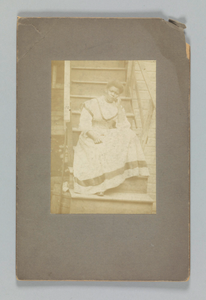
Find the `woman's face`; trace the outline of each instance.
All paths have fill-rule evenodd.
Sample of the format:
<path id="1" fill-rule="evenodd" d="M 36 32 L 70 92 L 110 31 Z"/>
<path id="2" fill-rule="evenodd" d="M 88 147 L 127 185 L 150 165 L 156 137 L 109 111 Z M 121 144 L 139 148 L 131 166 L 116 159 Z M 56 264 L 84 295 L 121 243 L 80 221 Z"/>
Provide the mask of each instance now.
<path id="1" fill-rule="evenodd" d="M 120 92 L 118 88 L 114 86 L 111 86 L 111 87 L 107 89 L 107 101 L 110 102 L 116 101 L 120 94 Z"/>

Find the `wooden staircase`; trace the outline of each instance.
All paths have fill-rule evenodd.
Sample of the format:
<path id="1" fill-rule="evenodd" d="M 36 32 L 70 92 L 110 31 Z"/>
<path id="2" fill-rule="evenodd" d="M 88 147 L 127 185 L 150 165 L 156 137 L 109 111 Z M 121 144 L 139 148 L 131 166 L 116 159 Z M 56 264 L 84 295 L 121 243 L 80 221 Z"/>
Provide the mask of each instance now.
<path id="1" fill-rule="evenodd" d="M 79 121 L 82 104 L 87 100 L 103 95 L 108 81 L 116 79 L 122 82 L 125 87 L 124 93 L 121 96 L 122 104 L 126 112 L 127 118 L 131 124 L 131 128 L 137 133 L 138 132 L 137 121 L 134 111 L 132 95 L 128 87 L 128 73 L 129 67 L 127 61 L 70 61 L 70 93 L 69 97 L 70 115 L 70 121 L 67 130 L 67 167 L 65 168 L 64 181 L 68 180 L 69 186 L 69 191 L 63 194 L 63 198 L 60 200 L 61 188 L 61 183 L 58 176 L 53 180 L 52 199 L 52 207 L 51 212 L 56 213 L 69 213 L 78 214 L 85 213 L 90 214 L 97 213 L 124 214 L 128 213 L 133 214 L 151 214 L 154 201 L 148 196 L 147 191 L 148 177 L 135 177 L 127 179 L 122 185 L 116 188 L 106 191 L 105 196 L 92 195 L 92 196 L 76 194 L 73 190 L 73 155 L 71 155 L 78 141 L 79 136 L 81 132 L 79 128 Z M 64 113 L 56 110 L 53 114 L 52 124 L 54 124 L 54 120 L 59 115 L 59 123 L 53 126 L 52 134 L 55 136 L 58 125 L 59 135 L 65 131 L 65 125 L 63 119 Z M 60 84 L 58 89 L 61 89 Z"/>
<path id="2" fill-rule="evenodd" d="M 79 136 L 81 132 L 78 128 L 82 105 L 85 101 L 104 94 L 107 82 L 111 80 L 117 79 L 122 82 L 125 87 L 126 83 L 126 72 L 125 61 L 71 61 L 71 90 L 70 101 L 72 118 L 73 140 L 73 146 L 76 146 Z M 136 127 L 135 122 L 135 118 L 134 113 L 132 107 L 132 98 L 127 96 L 125 93 L 121 97 L 122 101 L 122 105 L 124 106 L 128 119 L 133 127 Z"/>

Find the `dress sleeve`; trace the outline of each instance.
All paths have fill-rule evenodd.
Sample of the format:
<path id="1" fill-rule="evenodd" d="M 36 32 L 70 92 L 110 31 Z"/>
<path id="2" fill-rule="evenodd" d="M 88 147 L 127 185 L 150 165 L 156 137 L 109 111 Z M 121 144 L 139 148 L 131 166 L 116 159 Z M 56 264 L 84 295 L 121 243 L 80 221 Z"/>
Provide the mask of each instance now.
<path id="1" fill-rule="evenodd" d="M 81 113 L 79 127 L 82 132 L 86 134 L 87 132 L 88 131 L 92 129 L 92 116 L 90 112 L 84 107 L 83 108 Z"/>
<path id="2" fill-rule="evenodd" d="M 116 122 L 116 128 L 120 129 L 123 128 L 130 128 L 131 126 L 131 125 L 126 116 L 126 114 L 124 108 L 122 108 L 122 117 L 121 115 L 122 121 L 120 122 L 118 121 L 118 117 L 117 115 Z"/>

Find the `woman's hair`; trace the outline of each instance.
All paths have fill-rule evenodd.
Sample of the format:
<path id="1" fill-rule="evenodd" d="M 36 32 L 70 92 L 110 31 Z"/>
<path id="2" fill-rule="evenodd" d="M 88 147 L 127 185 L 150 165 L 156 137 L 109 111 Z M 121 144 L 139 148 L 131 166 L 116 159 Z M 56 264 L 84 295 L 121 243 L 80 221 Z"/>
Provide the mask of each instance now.
<path id="1" fill-rule="evenodd" d="M 117 80 L 115 80 L 108 82 L 107 87 L 107 89 L 108 89 L 113 86 L 119 89 L 120 95 L 124 90 L 124 88 L 121 82 Z"/>

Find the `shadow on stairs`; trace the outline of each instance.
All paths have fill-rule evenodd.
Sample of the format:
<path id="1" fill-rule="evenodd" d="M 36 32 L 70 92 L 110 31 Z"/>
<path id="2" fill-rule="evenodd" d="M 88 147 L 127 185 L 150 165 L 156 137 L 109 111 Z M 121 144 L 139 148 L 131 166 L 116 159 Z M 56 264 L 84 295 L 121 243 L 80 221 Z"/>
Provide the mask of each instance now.
<path id="1" fill-rule="evenodd" d="M 85 195 L 79 194 L 74 192 L 73 188 L 70 188 L 68 192 L 62 192 L 62 200 L 60 195 L 61 189 L 60 184 L 56 184 L 56 190 L 53 190 L 52 194 L 51 213 L 72 214 L 153 214 L 153 209 L 154 201 L 146 192 L 147 181 L 147 177 L 143 178 L 137 178 L 133 177 L 133 178 L 128 179 L 121 185 L 119 187 L 108 190 L 105 192 L 104 196 L 92 195 Z"/>
<path id="2" fill-rule="evenodd" d="M 104 196 L 90 195 L 81 195 L 73 192 L 73 190 L 70 190 L 71 196 L 72 197 L 70 205 L 70 213 L 75 214 L 152 214 L 153 201 L 147 194 L 127 193 L 110 192 L 108 189 L 107 193 L 106 191 Z"/>

